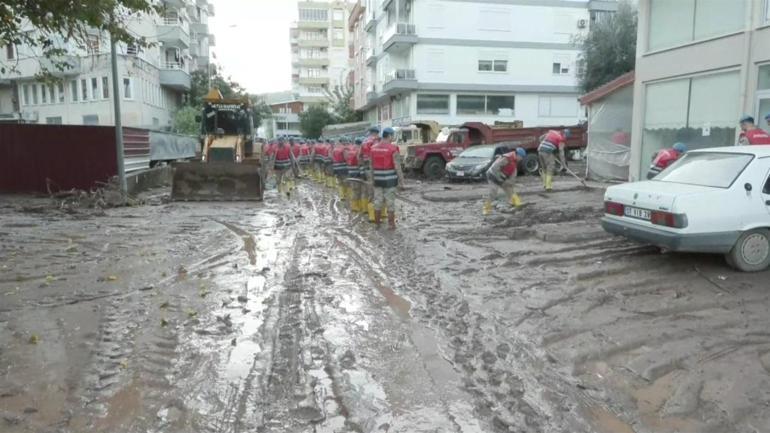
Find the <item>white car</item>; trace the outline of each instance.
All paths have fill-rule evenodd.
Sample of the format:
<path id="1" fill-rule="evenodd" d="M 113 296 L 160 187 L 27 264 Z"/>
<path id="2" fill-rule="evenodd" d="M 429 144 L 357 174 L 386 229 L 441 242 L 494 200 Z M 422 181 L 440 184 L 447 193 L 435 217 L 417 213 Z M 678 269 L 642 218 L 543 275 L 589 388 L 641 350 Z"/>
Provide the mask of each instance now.
<path id="1" fill-rule="evenodd" d="M 770 146 L 733 146 L 690 151 L 652 180 L 630 183 L 609 187 L 604 196 L 605 215 L 602 219 L 602 226 L 608 232 L 673 251 L 724 254 L 728 263 L 739 271 L 754 272 L 764 270 L 770 265 Z"/>

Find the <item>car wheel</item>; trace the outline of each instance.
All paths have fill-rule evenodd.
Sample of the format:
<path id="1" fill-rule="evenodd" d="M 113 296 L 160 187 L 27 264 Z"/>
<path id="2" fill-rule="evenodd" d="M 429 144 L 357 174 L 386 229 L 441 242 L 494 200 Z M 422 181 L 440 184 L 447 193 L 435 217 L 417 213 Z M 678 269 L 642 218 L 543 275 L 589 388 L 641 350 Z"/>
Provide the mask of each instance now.
<path id="1" fill-rule="evenodd" d="M 425 162 L 423 166 L 423 173 L 427 179 L 432 180 L 439 179 L 444 176 L 445 172 L 445 163 L 443 159 L 437 156 L 433 156 L 428 158 Z"/>
<path id="2" fill-rule="evenodd" d="M 535 175 L 539 174 L 540 164 L 538 155 L 533 153 L 528 153 L 523 162 L 524 166 L 524 170 L 527 174 L 531 175 Z"/>
<path id="3" fill-rule="evenodd" d="M 770 266 L 770 231 L 763 229 L 758 229 L 744 232 L 739 238 L 731 251 L 726 256 L 727 263 L 736 269 L 745 272 L 756 272 L 764 270 Z"/>

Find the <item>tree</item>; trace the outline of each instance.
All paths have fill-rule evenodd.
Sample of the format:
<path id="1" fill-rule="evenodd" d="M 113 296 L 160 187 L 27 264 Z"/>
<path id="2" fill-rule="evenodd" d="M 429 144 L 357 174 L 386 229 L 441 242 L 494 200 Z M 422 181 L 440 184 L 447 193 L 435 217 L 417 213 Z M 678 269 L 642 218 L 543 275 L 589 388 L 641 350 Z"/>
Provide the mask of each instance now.
<path id="1" fill-rule="evenodd" d="M 202 107 L 204 98 L 211 88 L 217 88 L 225 98 L 242 98 L 247 96 L 246 91 L 237 82 L 233 81 L 231 77 L 225 77 L 220 74 L 219 69 L 211 65 L 212 71 L 211 75 L 204 71 L 197 70 L 191 74 L 191 89 L 189 93 L 188 104 L 195 106 Z"/>
<path id="2" fill-rule="evenodd" d="M 341 86 L 337 85 L 333 90 L 325 90 L 326 97 L 329 102 L 334 119 L 334 123 L 346 123 L 360 121 L 363 119 L 362 113 L 355 111 L 351 106 L 354 90 L 352 86 Z"/>
<path id="3" fill-rule="evenodd" d="M 175 115 L 174 123 L 175 131 L 181 134 L 192 135 L 197 135 L 200 133 L 200 123 L 196 121 L 196 117 L 201 115 L 201 110 L 191 106 L 186 106 L 177 111 Z"/>
<path id="4" fill-rule="evenodd" d="M 313 105 L 303 112 L 299 114 L 299 128 L 303 135 L 308 138 L 315 139 L 319 138 L 322 134 L 323 128 L 328 125 L 334 123 L 334 119 L 331 113 L 322 105 Z"/>
<path id="5" fill-rule="evenodd" d="M 0 46 L 26 46 L 50 59 L 54 69 L 65 70 L 71 66 L 61 56 L 68 54 L 71 46 L 88 46 L 88 39 L 91 33 L 96 32 L 110 34 L 117 41 L 139 46 L 149 46 L 144 37 L 133 35 L 126 26 L 135 15 L 157 13 L 162 9 L 152 0 L 90 0 L 86 2 L 71 0 L 1 0 L 0 5 Z M 9 69 L 13 70 L 14 65 L 0 64 L 0 72 L 4 73 Z M 45 73 L 51 73 L 45 67 L 41 64 Z M 37 31 L 28 31 L 30 25 Z"/>
<path id="6" fill-rule="evenodd" d="M 588 92 L 634 69 L 636 56 L 637 18 L 636 8 L 626 1 L 622 1 L 618 6 L 617 12 L 605 19 L 592 23 L 590 31 L 585 37 L 577 40 L 582 49 L 582 61 L 585 66 L 579 74 L 580 85 L 583 92 Z"/>
<path id="7" fill-rule="evenodd" d="M 255 128 L 259 127 L 264 119 L 270 118 L 272 115 L 272 111 L 269 105 L 261 98 L 256 95 L 249 95 L 252 105 L 252 112 L 253 120 Z"/>

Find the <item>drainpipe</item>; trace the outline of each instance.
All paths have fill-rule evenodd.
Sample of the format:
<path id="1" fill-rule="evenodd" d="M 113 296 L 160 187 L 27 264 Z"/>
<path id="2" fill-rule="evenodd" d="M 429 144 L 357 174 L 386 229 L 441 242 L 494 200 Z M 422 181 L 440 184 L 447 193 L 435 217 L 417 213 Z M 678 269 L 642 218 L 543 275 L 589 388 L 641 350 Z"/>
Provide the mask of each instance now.
<path id="1" fill-rule="evenodd" d="M 752 12 L 753 4 L 745 8 L 745 21 L 743 60 L 741 67 L 740 78 L 740 87 L 741 91 L 740 100 L 740 110 L 744 113 L 753 114 L 753 110 L 749 111 L 747 108 L 753 102 L 748 100 L 753 93 L 749 88 L 750 85 L 749 80 L 750 72 L 752 64 L 751 60 L 753 37 L 753 16 Z M 740 131 L 736 130 L 735 142 L 737 142 Z"/>

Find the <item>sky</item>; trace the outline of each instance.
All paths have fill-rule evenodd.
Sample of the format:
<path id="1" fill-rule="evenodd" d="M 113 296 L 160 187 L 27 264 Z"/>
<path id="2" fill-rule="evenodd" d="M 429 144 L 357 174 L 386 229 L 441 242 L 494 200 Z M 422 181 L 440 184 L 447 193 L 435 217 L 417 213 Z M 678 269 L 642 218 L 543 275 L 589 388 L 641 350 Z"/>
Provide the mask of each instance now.
<path id="1" fill-rule="evenodd" d="M 297 0 L 208 0 L 215 6 L 215 16 L 210 19 L 209 27 L 216 39 L 216 45 L 212 51 L 216 57 L 210 59 L 221 67 L 225 76 L 229 76 L 244 87 L 251 93 L 261 93 L 291 90 L 291 57 L 289 39 L 289 27 L 297 18 Z"/>

